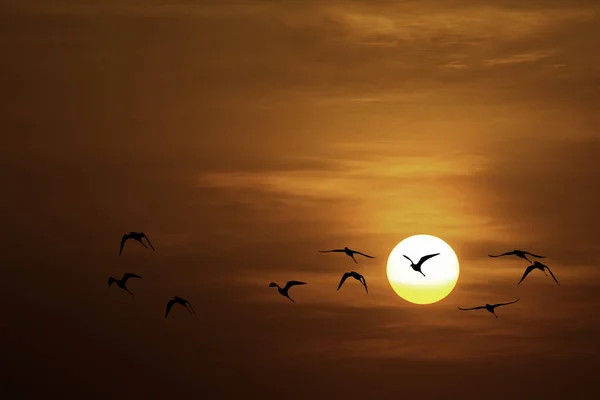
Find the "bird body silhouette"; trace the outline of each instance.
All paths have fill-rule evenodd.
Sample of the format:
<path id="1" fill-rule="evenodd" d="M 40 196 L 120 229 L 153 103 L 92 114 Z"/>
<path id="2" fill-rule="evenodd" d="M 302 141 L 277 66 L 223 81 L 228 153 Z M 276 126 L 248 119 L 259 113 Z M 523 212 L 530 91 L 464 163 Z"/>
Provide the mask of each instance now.
<path id="1" fill-rule="evenodd" d="M 296 281 L 290 281 L 286 283 L 286 284 L 282 289 L 277 283 L 273 282 L 269 283 L 269 287 L 277 287 L 278 292 L 283 296 L 289 299 L 290 301 L 295 302 L 289 295 L 289 291 L 291 287 L 298 285 L 302 285 L 306 284 L 306 282 Z"/>
<path id="2" fill-rule="evenodd" d="M 190 314 L 196 315 L 195 311 L 189 301 L 177 296 L 175 296 L 170 300 L 167 302 L 165 317 L 166 319 L 171 310 L 173 306 L 173 305 L 178 304 L 182 305 Z"/>
<path id="3" fill-rule="evenodd" d="M 148 247 L 143 241 L 142 239 L 146 239 L 146 240 L 154 252 L 155 250 L 147 236 L 142 232 L 131 232 L 123 235 L 120 246 L 120 251 L 119 255 L 121 255 L 126 241 L 129 239 L 133 239 L 141 244 L 146 248 Z"/>
<path id="4" fill-rule="evenodd" d="M 460 310 L 466 311 L 469 310 L 485 309 L 489 312 L 493 314 L 497 319 L 498 317 L 495 313 L 495 308 L 498 307 L 506 305 L 513 304 L 519 301 L 520 299 L 519 297 L 518 299 L 512 302 L 504 303 L 492 304 L 494 305 L 487 304 L 483 306 L 481 306 L 470 308 L 466 308 L 456 307 Z"/>
<path id="5" fill-rule="evenodd" d="M 560 286 L 560 284 L 548 266 L 537 261 L 535 261 L 532 265 L 528 266 L 523 275 L 521 279 L 517 285 L 519 285 L 534 269 L 538 269 L 545 273 L 545 269 L 549 271 L 552 277 L 559 286 Z"/>
<path id="6" fill-rule="evenodd" d="M 109 287 L 114 283 L 120 288 L 126 291 L 132 295 L 134 294 L 126 287 L 126 283 L 129 278 L 142 278 L 142 277 L 136 274 L 130 273 L 125 273 L 121 279 L 120 280 L 113 277 L 109 277 L 108 281 L 108 285 Z"/>
<path id="7" fill-rule="evenodd" d="M 344 249 L 336 249 L 323 251 L 319 251 L 319 252 L 324 253 L 335 252 L 344 253 L 348 256 L 352 258 L 354 262 L 358 264 L 357 260 L 354 258 L 354 254 L 358 254 L 368 258 L 376 258 L 373 256 L 371 256 L 358 251 L 352 250 L 347 247 L 344 247 Z"/>
<path id="8" fill-rule="evenodd" d="M 339 290 L 346 280 L 347 278 L 351 277 L 359 281 L 364 287 L 368 295 L 368 290 L 365 278 L 360 274 L 354 271 L 344 273 L 338 286 L 337 290 Z"/>
<path id="9" fill-rule="evenodd" d="M 441 253 L 434 253 L 436 254 L 431 254 L 421 257 L 417 264 L 414 263 L 408 256 L 404 255 L 403 256 L 410 261 L 411 265 L 410 265 L 413 269 L 414 270 L 420 273 L 424 276 L 425 276 L 421 269 L 424 262 L 431 258 L 436 256 L 440 254 Z"/>
<path id="10" fill-rule="evenodd" d="M 532 253 L 526 251 L 518 250 L 514 250 L 512 251 L 497 255 L 487 255 L 490 257 L 499 257 L 511 255 L 514 255 L 518 257 L 526 260 L 532 263 L 532 261 L 527 258 L 527 255 L 538 258 L 545 258 L 545 256 L 536 255 Z"/>

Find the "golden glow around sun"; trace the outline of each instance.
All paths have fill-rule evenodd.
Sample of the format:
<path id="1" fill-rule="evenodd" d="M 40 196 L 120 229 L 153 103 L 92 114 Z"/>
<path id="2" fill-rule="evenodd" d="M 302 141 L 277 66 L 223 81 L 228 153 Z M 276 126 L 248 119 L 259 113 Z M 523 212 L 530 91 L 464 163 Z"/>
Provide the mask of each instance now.
<path id="1" fill-rule="evenodd" d="M 387 267 L 387 277 L 394 291 L 402 298 L 412 303 L 419 304 L 431 304 L 441 300 L 451 293 L 457 282 L 459 275 L 459 264 L 457 256 L 451 247 L 444 241 L 434 236 L 428 235 L 414 235 L 403 240 L 393 249 L 388 258 Z M 409 260 L 403 256 L 406 255 L 417 264 L 421 257 L 432 253 L 441 253 L 425 261 L 421 269 L 425 276 L 413 269 Z"/>

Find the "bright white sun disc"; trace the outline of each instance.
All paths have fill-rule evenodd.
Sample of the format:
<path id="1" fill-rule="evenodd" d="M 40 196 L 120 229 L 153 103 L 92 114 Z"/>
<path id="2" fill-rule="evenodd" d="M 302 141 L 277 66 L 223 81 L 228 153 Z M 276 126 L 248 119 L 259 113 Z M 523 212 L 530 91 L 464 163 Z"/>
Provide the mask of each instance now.
<path id="1" fill-rule="evenodd" d="M 394 291 L 402 298 L 412 303 L 419 304 L 429 304 L 437 302 L 448 296 L 456 285 L 459 275 L 459 262 L 454 250 L 442 239 L 429 235 L 414 235 L 403 240 L 393 249 L 388 258 L 387 267 L 387 277 Z M 411 268 L 411 262 L 403 256 L 409 257 L 416 265 L 422 256 L 438 253 L 440 254 L 427 260 L 422 264 L 421 269 L 425 276 Z"/>

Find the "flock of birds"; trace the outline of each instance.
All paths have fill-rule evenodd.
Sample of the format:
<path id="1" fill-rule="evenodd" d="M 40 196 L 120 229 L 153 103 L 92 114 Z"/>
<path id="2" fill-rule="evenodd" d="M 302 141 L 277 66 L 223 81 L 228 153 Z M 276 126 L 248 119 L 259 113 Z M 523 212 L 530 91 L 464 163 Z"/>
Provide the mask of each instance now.
<path id="1" fill-rule="evenodd" d="M 148 247 L 143 240 L 145 239 L 154 252 L 155 250 L 148 237 L 142 232 L 132 232 L 123 235 L 121 242 L 119 255 L 121 255 L 125 244 L 127 240 L 132 239 L 138 242 L 146 248 Z M 126 291 L 133 296 L 133 294 L 126 286 L 128 279 L 133 278 L 141 279 L 142 277 L 133 273 L 125 273 L 120 280 L 111 276 L 108 280 L 108 285 L 109 287 L 114 283 L 120 288 Z M 195 311 L 189 301 L 178 296 L 175 296 L 167 302 L 165 317 L 166 318 L 175 304 L 179 304 L 195 315 Z"/>
<path id="2" fill-rule="evenodd" d="M 518 250 L 515 250 L 497 255 L 487 255 L 490 257 L 499 257 L 513 255 L 526 260 L 530 263 L 517 285 L 519 285 L 533 270 L 538 269 L 546 274 L 546 270 L 550 273 L 555 282 L 560 285 L 558 281 L 548 266 L 537 261 L 533 262 L 527 258 L 527 255 L 537 258 L 546 258 L 543 256 L 536 255 L 526 251 Z M 153 251 L 156 251 L 147 236 L 142 232 L 131 232 L 123 235 L 121 242 L 119 255 L 122 254 L 125 243 L 130 239 L 138 242 L 146 248 L 149 248 L 144 242 L 144 238 Z M 173 306 L 177 304 L 181 305 L 189 312 L 195 315 L 195 311 L 190 302 L 185 299 L 178 296 L 175 296 L 168 301 L 166 307 L 165 318 L 168 316 Z M 128 279 L 133 278 L 141 279 L 142 277 L 133 273 L 125 273 L 120 280 L 111 276 L 108 280 L 109 287 L 114 283 L 120 288 L 133 295 L 126 285 Z M 276 287 L 279 293 L 293 302 L 296 302 L 289 296 L 289 291 L 292 287 L 306 284 L 306 282 L 298 281 L 289 281 L 282 287 L 274 282 L 269 283 L 269 287 Z M 359 264 L 354 255 L 357 254 L 372 259 L 376 257 L 345 247 L 343 249 L 321 250 L 318 252 L 325 253 L 343 253 L 353 259 L 356 264 Z M 366 281 L 363 275 L 355 271 L 349 271 L 344 273 L 337 288 L 338 291 L 348 278 L 353 278 L 363 285 L 368 295 L 368 289 Z M 440 254 L 441 253 L 435 253 L 422 256 L 416 264 L 408 256 L 403 255 L 410 263 L 410 268 L 426 277 L 422 270 L 423 264 L 428 260 Z M 491 313 L 497 318 L 499 317 L 495 313 L 495 308 L 516 303 L 520 298 L 514 301 L 505 303 L 491 304 L 469 308 L 464 308 L 458 307 L 458 309 L 463 311 L 484 309 Z"/>
<path id="3" fill-rule="evenodd" d="M 290 288 L 294 286 L 307 284 L 306 282 L 298 281 L 288 281 L 284 287 L 280 287 L 277 283 L 273 282 L 269 283 L 269 287 L 276 287 L 279 293 L 293 302 L 295 301 L 289 296 L 289 292 Z M 368 288 L 364 276 L 359 273 L 355 271 L 350 271 L 344 273 L 339 283 L 337 290 L 339 290 L 346 280 L 346 279 L 350 277 L 355 279 L 361 283 L 364 287 L 368 295 Z M 354 254 L 358 254 L 365 257 L 370 258 L 376 258 L 373 256 L 371 256 L 358 251 L 352 250 L 347 247 L 343 249 L 321 250 L 318 252 L 324 253 L 328 253 L 332 252 L 339 253 L 344 253 L 348 256 L 352 258 L 358 265 L 358 261 L 354 258 Z"/>
<path id="4" fill-rule="evenodd" d="M 536 255 L 526 251 L 518 250 L 514 250 L 498 255 L 487 255 L 493 258 L 514 255 L 527 261 L 531 264 L 526 269 L 521 279 L 517 284 L 517 287 L 533 270 L 537 269 L 541 270 L 547 276 L 546 270 L 550 273 L 555 282 L 560 286 L 560 284 L 548 266 L 540 262 L 536 261 L 533 262 L 527 258 L 527 255 L 537 258 L 545 258 L 545 256 Z M 495 308 L 511 304 L 517 303 L 520 299 L 519 297 L 517 300 L 505 303 L 490 304 L 469 308 L 464 308 L 458 307 L 458 309 L 463 311 L 484 309 L 493 314 L 497 319 L 498 317 L 495 313 Z"/>

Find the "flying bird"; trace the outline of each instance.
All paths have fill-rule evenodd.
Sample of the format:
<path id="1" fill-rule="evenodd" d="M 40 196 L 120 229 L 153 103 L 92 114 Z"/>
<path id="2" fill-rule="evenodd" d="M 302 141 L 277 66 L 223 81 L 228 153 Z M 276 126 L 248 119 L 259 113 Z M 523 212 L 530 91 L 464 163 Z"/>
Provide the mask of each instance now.
<path id="1" fill-rule="evenodd" d="M 347 247 L 344 247 L 344 249 L 336 249 L 332 250 L 320 251 L 318 251 L 322 253 L 335 252 L 344 253 L 350 257 L 358 264 L 358 263 L 354 257 L 354 254 L 358 254 L 368 258 L 375 258 L 375 257 L 365 254 L 361 252 L 352 250 Z"/>
<path id="2" fill-rule="evenodd" d="M 365 278 L 360 274 L 354 271 L 344 273 L 338 286 L 337 290 L 339 290 L 348 277 L 351 277 L 357 280 L 364 286 L 367 293 L 368 295 L 368 290 Z"/>
<path id="3" fill-rule="evenodd" d="M 168 315 L 171 310 L 171 309 L 175 304 L 179 304 L 185 307 L 187 311 L 191 313 L 190 314 L 196 315 L 195 311 L 190 303 L 186 300 L 180 297 L 176 296 L 169 300 L 166 307 L 165 319 Z"/>
<path id="4" fill-rule="evenodd" d="M 419 262 L 416 265 L 408 256 L 404 255 L 403 256 L 411 262 L 411 265 L 410 265 L 413 269 L 414 270 L 420 273 L 424 276 L 426 275 L 421 271 L 421 268 L 424 262 L 431 258 L 440 254 L 441 253 L 434 253 L 436 254 L 432 254 L 426 255 L 420 258 Z"/>
<path id="5" fill-rule="evenodd" d="M 147 236 L 142 232 L 131 232 L 123 235 L 120 246 L 120 256 L 122 253 L 125 242 L 129 239 L 133 239 L 141 244 L 146 248 L 147 248 L 146 244 L 141 240 L 145 238 L 148 243 L 154 252 L 155 250 Z"/>
<path id="6" fill-rule="evenodd" d="M 290 288 L 297 285 L 302 285 L 306 284 L 306 282 L 296 281 L 288 281 L 284 288 L 282 288 L 277 284 L 275 282 L 271 282 L 268 287 L 277 287 L 278 292 L 285 297 L 286 297 L 293 302 L 295 301 L 290 297 L 288 291 L 289 293 Z"/>
<path id="7" fill-rule="evenodd" d="M 517 303 L 520 299 L 519 297 L 518 299 L 512 302 L 495 304 L 492 305 L 488 304 L 484 305 L 486 306 L 481 306 L 470 308 L 464 308 L 456 307 L 460 310 L 466 311 L 469 310 L 485 309 L 489 312 L 493 314 L 497 319 L 498 317 L 495 313 L 494 309 L 497 307 Z"/>
<path id="8" fill-rule="evenodd" d="M 536 255 L 532 253 L 526 251 L 518 250 L 514 250 L 512 251 L 497 255 L 487 255 L 490 257 L 499 257 L 511 255 L 515 255 L 520 258 L 524 259 L 532 263 L 532 261 L 527 258 L 527 255 L 538 258 L 545 258 L 545 256 Z"/>
<path id="9" fill-rule="evenodd" d="M 126 291 L 132 295 L 134 294 L 126 288 L 126 283 L 129 278 L 142 278 L 142 277 L 136 274 L 130 273 L 125 273 L 121 279 L 119 280 L 111 276 L 108 280 L 108 284 L 109 288 L 114 282 L 120 288 Z"/>
<path id="10" fill-rule="evenodd" d="M 559 286 L 560 286 L 560 284 L 548 266 L 537 261 L 535 261 L 532 265 L 528 266 L 523 275 L 521 279 L 517 285 L 518 285 L 524 280 L 527 275 L 535 269 L 538 269 L 545 273 L 545 269 L 549 271 L 552 277 Z"/>

